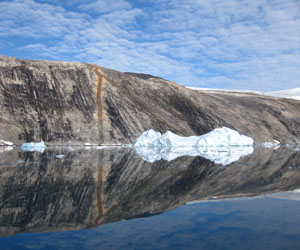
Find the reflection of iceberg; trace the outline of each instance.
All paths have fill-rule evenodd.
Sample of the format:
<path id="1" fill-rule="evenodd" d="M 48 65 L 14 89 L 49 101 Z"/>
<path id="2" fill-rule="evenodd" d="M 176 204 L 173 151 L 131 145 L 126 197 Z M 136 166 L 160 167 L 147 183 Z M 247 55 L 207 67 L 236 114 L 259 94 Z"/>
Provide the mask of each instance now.
<path id="1" fill-rule="evenodd" d="M 160 133 L 153 130 L 149 130 L 143 133 L 140 137 L 136 139 L 133 146 L 136 152 L 145 160 L 149 162 L 153 162 L 160 159 L 171 160 L 181 156 L 200 156 L 213 161 L 218 164 L 227 165 L 237 160 L 241 157 L 253 153 L 253 142 L 252 138 L 240 134 L 236 131 L 226 127 L 218 128 L 208 133 L 201 136 L 195 136 L 185 137 L 179 136 L 169 131 L 162 135 Z"/>
<path id="2" fill-rule="evenodd" d="M 1 146 L 0 149 L 0 154 L 1 152 L 10 151 L 14 149 L 14 147 L 12 146 Z"/>
<path id="3" fill-rule="evenodd" d="M 251 154 L 253 151 L 253 147 L 249 146 L 237 147 L 230 146 L 228 147 L 209 147 L 205 148 L 197 147 L 199 148 L 193 147 L 158 147 L 154 148 L 150 147 L 136 147 L 135 150 L 138 155 L 144 160 L 148 162 L 154 162 L 158 160 L 164 159 L 165 160 L 170 161 L 182 156 L 200 156 L 216 163 L 217 164 L 221 164 L 225 166 L 240 159 L 242 157 Z"/>
<path id="4" fill-rule="evenodd" d="M 31 143 L 26 143 L 21 146 L 22 150 L 27 151 L 34 152 L 32 151 L 37 151 L 43 153 L 46 147 L 45 143 L 42 141 L 38 143 L 30 142 Z"/>

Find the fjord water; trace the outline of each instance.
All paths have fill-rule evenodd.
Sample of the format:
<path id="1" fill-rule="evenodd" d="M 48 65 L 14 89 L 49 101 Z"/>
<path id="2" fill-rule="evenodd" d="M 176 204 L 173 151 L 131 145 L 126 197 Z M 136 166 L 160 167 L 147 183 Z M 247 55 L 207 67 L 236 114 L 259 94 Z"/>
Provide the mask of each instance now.
<path id="1" fill-rule="evenodd" d="M 181 249 L 300 249 L 300 193 L 287 191 L 300 189 L 300 152 L 283 147 L 277 150 L 261 148 L 255 148 L 254 153 L 224 167 L 201 157 L 181 157 L 171 161 L 160 160 L 152 163 L 143 160 L 133 150 L 124 148 L 110 149 L 95 149 L 79 148 L 72 150 L 65 148 L 50 148 L 42 152 L 25 152 L 17 148 L 0 153 L 0 249 Z M 64 154 L 64 158 L 56 157 Z"/>

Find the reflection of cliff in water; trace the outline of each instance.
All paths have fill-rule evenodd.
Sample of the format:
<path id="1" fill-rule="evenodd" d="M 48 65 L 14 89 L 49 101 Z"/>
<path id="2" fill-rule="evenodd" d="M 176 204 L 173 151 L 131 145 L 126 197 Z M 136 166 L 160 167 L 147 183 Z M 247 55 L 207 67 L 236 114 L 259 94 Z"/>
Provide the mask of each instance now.
<path id="1" fill-rule="evenodd" d="M 152 164 L 144 161 L 132 151 L 128 149 L 81 150 L 69 151 L 65 149 L 47 150 L 42 154 L 15 150 L 0 153 L 0 232 L 2 236 L 23 232 L 34 232 L 68 230 L 94 227 L 104 223 L 154 214 L 175 208 L 193 200 L 242 196 L 248 196 L 265 193 L 295 189 L 300 188 L 300 153 L 287 149 L 273 150 L 258 148 L 252 154 L 224 168 L 200 157 L 183 157 L 169 162 L 162 160 Z M 56 159 L 57 154 L 65 154 L 65 159 Z"/>

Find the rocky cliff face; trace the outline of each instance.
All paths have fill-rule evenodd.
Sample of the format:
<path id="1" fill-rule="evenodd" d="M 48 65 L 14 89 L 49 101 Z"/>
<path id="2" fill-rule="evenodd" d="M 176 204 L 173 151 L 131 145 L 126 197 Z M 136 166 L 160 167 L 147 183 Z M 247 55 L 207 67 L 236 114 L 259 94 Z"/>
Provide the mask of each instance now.
<path id="1" fill-rule="evenodd" d="M 26 141 L 37 141 L 42 139 L 48 144 L 80 144 L 85 142 L 94 143 L 130 143 L 144 131 L 151 128 L 161 132 L 169 130 L 180 135 L 186 136 L 203 134 L 217 127 L 227 126 L 253 138 L 257 142 L 269 141 L 274 139 L 288 143 L 300 142 L 300 101 L 276 98 L 244 93 L 214 92 L 201 92 L 187 89 L 173 82 L 143 74 L 123 73 L 103 68 L 95 65 L 79 63 L 20 60 L 0 55 L 0 139 L 20 144 Z"/>

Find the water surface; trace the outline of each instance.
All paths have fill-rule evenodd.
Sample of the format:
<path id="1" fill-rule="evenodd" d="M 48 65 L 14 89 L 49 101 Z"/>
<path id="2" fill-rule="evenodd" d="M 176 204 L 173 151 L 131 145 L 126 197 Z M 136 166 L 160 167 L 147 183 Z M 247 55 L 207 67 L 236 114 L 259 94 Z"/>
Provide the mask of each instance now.
<path id="1" fill-rule="evenodd" d="M 286 192 L 300 189 L 300 151 L 283 148 L 277 150 L 260 148 L 255 148 L 254 153 L 224 167 L 209 160 L 199 157 L 181 157 L 171 161 L 160 160 L 153 163 L 145 161 L 130 149 L 122 148 L 115 149 L 49 148 L 44 152 L 24 152 L 18 148 L 0 153 L 0 249 L 62 249 L 67 247 L 71 249 L 292 249 L 300 249 L 300 209 L 299 192 Z M 56 157 L 64 154 L 64 158 Z"/>

